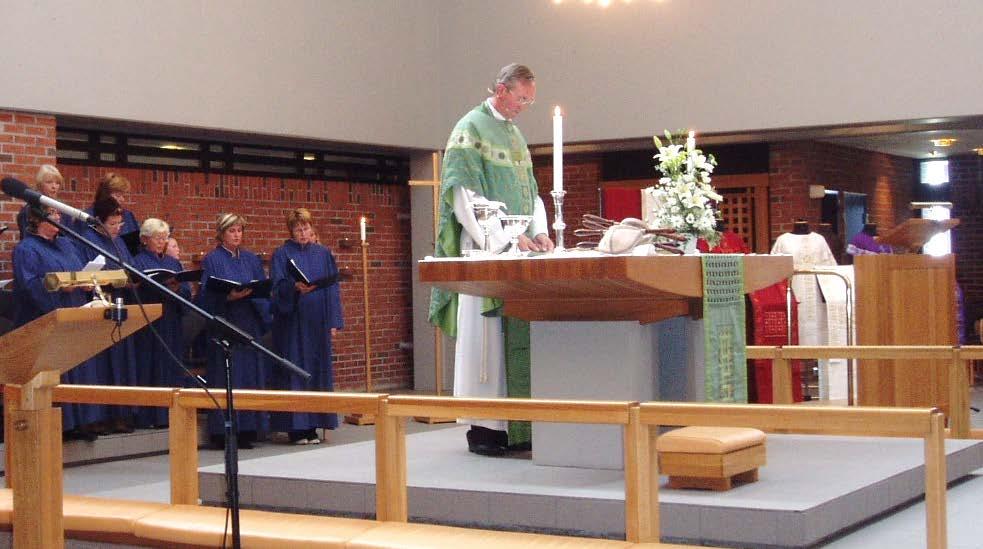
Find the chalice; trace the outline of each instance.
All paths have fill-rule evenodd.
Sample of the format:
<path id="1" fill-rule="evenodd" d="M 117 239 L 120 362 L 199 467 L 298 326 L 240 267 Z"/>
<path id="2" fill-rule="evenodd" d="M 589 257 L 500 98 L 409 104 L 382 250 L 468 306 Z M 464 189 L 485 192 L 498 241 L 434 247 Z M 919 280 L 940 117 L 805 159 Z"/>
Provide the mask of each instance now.
<path id="1" fill-rule="evenodd" d="M 511 239 L 511 248 L 510 255 L 514 257 L 521 257 L 523 253 L 519 250 L 518 243 L 519 236 L 524 234 L 533 218 L 531 215 L 505 215 L 500 218 L 503 229 Z"/>
<path id="2" fill-rule="evenodd" d="M 476 202 L 471 204 L 472 209 L 478 222 L 481 226 L 483 230 L 484 240 L 482 244 L 482 251 L 486 254 L 490 253 L 489 243 L 490 237 L 490 228 L 497 216 L 500 208 L 497 203 L 481 202 Z"/>

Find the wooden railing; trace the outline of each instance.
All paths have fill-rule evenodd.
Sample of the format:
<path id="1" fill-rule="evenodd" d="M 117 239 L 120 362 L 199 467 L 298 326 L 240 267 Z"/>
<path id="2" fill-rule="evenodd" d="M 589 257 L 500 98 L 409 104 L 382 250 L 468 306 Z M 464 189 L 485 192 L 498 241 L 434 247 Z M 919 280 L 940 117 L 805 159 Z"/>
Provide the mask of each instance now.
<path id="1" fill-rule="evenodd" d="M 954 438 L 983 438 L 983 432 L 971 430 L 969 393 L 971 384 L 969 377 L 971 360 L 983 360 L 983 346 L 786 346 L 747 346 L 747 359 L 772 359 L 772 401 L 777 404 L 792 404 L 792 393 L 790 360 L 827 359 L 897 359 L 906 360 L 923 359 L 947 361 L 949 365 L 948 371 L 949 385 L 949 435 Z"/>
<path id="2" fill-rule="evenodd" d="M 914 437 L 924 439 L 926 472 L 925 476 L 927 547 L 946 547 L 945 491 L 946 487 L 943 414 L 935 408 L 830 408 L 777 405 L 732 405 L 615 401 L 583 401 L 523 399 L 471 399 L 364 394 L 236 390 L 236 409 L 293 412 L 361 413 L 375 415 L 376 467 L 376 520 L 407 522 L 406 429 L 407 418 L 418 416 L 521 420 L 622 425 L 624 434 L 626 540 L 633 542 L 659 541 L 658 473 L 654 439 L 660 426 L 710 425 L 754 427 L 769 431 L 838 435 Z M 214 402 L 200 389 L 134 388 L 59 385 L 52 396 L 56 402 L 169 407 L 170 420 L 170 449 L 171 503 L 196 505 L 199 497 L 197 435 L 197 410 L 214 408 Z M 220 405 L 224 404 L 224 392 L 213 393 Z"/>

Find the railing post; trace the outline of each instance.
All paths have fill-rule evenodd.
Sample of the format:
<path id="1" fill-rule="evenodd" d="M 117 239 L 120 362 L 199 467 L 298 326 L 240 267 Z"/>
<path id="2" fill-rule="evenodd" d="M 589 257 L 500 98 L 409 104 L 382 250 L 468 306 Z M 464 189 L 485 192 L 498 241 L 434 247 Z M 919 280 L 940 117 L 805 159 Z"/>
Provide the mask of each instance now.
<path id="1" fill-rule="evenodd" d="M 944 549 L 947 544 L 946 501 L 946 473 L 944 425 L 944 416 L 940 411 L 936 411 L 931 414 L 930 423 L 930 430 L 925 439 L 925 497 L 926 519 L 927 545 L 928 549 Z"/>
<path id="2" fill-rule="evenodd" d="M 659 523 L 657 456 L 650 438 L 650 427 L 642 424 L 640 418 L 640 407 L 638 403 L 632 403 L 629 408 L 629 421 L 624 430 L 625 452 L 625 500 L 626 540 L 633 543 L 658 542 L 660 538 Z"/>
<path id="3" fill-rule="evenodd" d="M 775 404 L 793 404 L 793 395 L 791 378 L 790 363 L 788 359 L 782 357 L 782 348 L 777 348 L 775 357 L 772 361 L 772 402 Z"/>
<path id="4" fill-rule="evenodd" d="M 968 371 L 969 361 L 962 358 L 960 348 L 954 347 L 952 351 L 952 358 L 949 368 L 949 417 L 950 437 L 955 438 L 970 439 L 970 412 Z"/>
<path id="5" fill-rule="evenodd" d="M 197 435 L 197 408 L 183 406 L 180 389 L 175 389 L 172 395 L 172 400 L 169 409 L 169 443 L 171 503 L 177 504 L 198 505 L 199 491 Z"/>
<path id="6" fill-rule="evenodd" d="M 393 416 L 388 413 L 388 395 L 380 395 L 375 425 L 376 446 L 376 517 L 378 521 L 408 522 L 406 462 L 406 418 Z"/>
<path id="7" fill-rule="evenodd" d="M 14 488 L 13 483 L 13 453 L 14 444 L 12 444 L 13 438 L 10 434 L 14 432 L 13 421 L 14 412 L 19 411 L 20 393 L 20 385 L 5 384 L 3 389 L 4 397 L 4 433 L 6 434 L 5 443 L 5 483 L 7 488 Z"/>

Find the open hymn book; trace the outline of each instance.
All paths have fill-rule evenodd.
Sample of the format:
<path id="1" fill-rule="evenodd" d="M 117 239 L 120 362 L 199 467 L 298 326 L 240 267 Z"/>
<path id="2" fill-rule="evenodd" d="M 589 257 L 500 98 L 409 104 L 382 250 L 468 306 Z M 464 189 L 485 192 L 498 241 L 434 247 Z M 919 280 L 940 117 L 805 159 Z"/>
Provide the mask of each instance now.
<path id="1" fill-rule="evenodd" d="M 236 290 L 252 289 L 252 293 L 247 297 L 252 298 L 269 298 L 272 287 L 272 279 L 254 280 L 247 282 L 238 282 L 213 276 L 209 276 L 205 283 L 206 290 L 217 293 L 226 294 Z"/>
<path id="2" fill-rule="evenodd" d="M 312 281 L 299 267 L 296 263 L 294 259 L 289 259 L 288 266 L 291 275 L 298 281 L 310 286 L 315 286 L 319 288 L 322 288 L 330 286 L 336 283 L 338 279 L 338 275 L 328 276 L 317 279 Z"/>

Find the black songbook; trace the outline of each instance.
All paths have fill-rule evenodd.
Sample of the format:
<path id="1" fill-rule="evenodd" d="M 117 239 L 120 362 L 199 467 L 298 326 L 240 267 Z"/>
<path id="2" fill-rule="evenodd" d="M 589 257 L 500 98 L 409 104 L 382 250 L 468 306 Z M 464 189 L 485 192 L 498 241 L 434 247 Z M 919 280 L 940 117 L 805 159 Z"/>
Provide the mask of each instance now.
<path id="1" fill-rule="evenodd" d="M 148 276 L 154 279 L 158 282 L 163 283 L 175 278 L 179 282 L 196 282 L 200 281 L 203 271 L 199 269 L 195 270 L 175 271 L 164 268 L 147 269 L 143 272 Z"/>
<path id="2" fill-rule="evenodd" d="M 224 294 L 228 294 L 234 290 L 252 289 L 252 293 L 247 297 L 252 298 L 269 298 L 271 293 L 272 283 L 272 279 L 256 280 L 243 283 L 211 276 L 209 276 L 205 285 L 208 290 L 214 292 Z"/>
<path id="3" fill-rule="evenodd" d="M 288 268 L 292 276 L 298 281 L 310 286 L 315 286 L 319 288 L 322 288 L 330 286 L 336 283 L 338 279 L 338 275 L 329 276 L 323 277 L 313 281 L 302 271 L 293 259 L 290 259 L 288 263 Z"/>
<path id="4" fill-rule="evenodd" d="M 131 231 L 131 232 L 119 235 L 119 236 L 125 244 L 128 250 L 132 256 L 136 256 L 139 252 L 141 248 L 141 241 L 139 231 Z"/>

